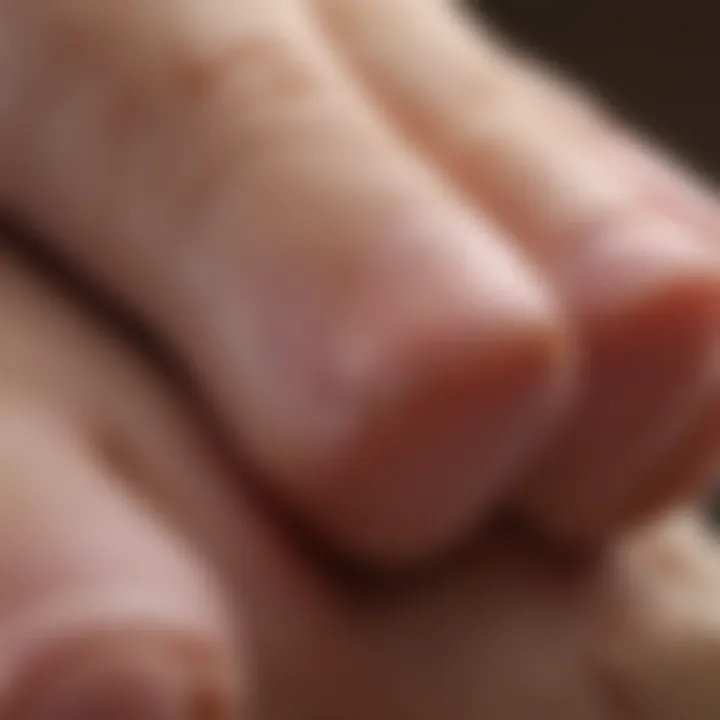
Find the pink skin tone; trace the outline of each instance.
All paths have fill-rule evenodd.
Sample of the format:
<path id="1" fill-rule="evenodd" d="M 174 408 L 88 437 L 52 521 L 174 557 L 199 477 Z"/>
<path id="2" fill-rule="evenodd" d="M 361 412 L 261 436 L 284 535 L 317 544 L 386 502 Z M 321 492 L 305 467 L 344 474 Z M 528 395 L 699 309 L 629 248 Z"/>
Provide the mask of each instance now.
<path id="1" fill-rule="evenodd" d="M 689 509 L 612 543 L 600 557 L 577 564 L 563 561 L 526 535 L 500 530 L 441 566 L 420 575 L 364 585 L 348 581 L 305 550 L 238 482 L 247 473 L 221 454 L 183 386 L 168 381 L 167 369 L 115 332 L 112 326 L 6 250 L 0 264 L 0 375 L 9 400 L 0 411 L 4 511 L 0 537 L 1 716 L 10 720 L 236 720 L 361 720 L 370 717 L 398 720 L 503 720 L 530 717 L 551 720 L 711 720 L 720 712 L 720 552 L 715 537 Z"/>
<path id="2" fill-rule="evenodd" d="M 0 702 L 11 720 L 117 717 L 121 720 L 233 717 L 233 708 L 258 720 L 471 719 L 479 712 L 505 720 L 535 702 L 517 689 L 538 670 L 537 639 L 570 614 L 577 626 L 557 648 L 558 681 L 574 720 L 620 720 L 623 702 L 637 720 L 676 707 L 663 693 L 700 703 L 696 720 L 714 717 L 718 694 L 692 677 L 675 686 L 658 681 L 674 666 L 662 633 L 685 640 L 700 682 L 715 673 L 715 614 L 681 599 L 670 609 L 659 598 L 686 586 L 715 598 L 714 550 L 691 520 L 662 523 L 644 539 L 624 539 L 628 528 L 702 490 L 717 454 L 720 262 L 717 207 L 711 193 L 580 95 L 439 0 L 104 0 L 0 2 L 0 202 L 19 224 L 39 233 L 42 247 L 124 309 L 190 371 L 194 393 L 82 303 L 64 302 L 57 289 L 7 251 L 0 282 L 0 486 L 8 516 L 0 526 L 0 621 L 8 630 L 1 643 Z M 266 496 L 335 553 L 397 575 L 403 590 L 347 587 L 247 491 L 259 482 Z M 520 537 L 490 536 L 465 555 L 459 549 L 502 511 L 532 534 L 581 550 L 608 548 L 609 566 L 589 563 L 569 580 L 552 559 Z M 626 668 L 594 630 L 658 604 L 658 616 Z M 616 577 L 629 556 L 650 588 L 626 593 Z M 652 553 L 635 549 L 669 547 L 691 575 L 674 576 Z M 408 589 L 402 570 L 447 558 Z M 508 659 L 496 693 L 484 684 L 502 653 Z M 230 447 L 219 450 L 204 424 L 219 429 Z M 640 659 L 656 656 L 666 665 L 642 670 Z M 519 622 L 517 648 L 506 638 Z"/>
<path id="3" fill-rule="evenodd" d="M 426 560 L 460 541 L 498 504 L 513 504 L 547 532 L 572 539 L 595 540 L 626 524 L 655 492 L 655 475 L 704 415 L 718 338 L 719 272 L 713 229 L 687 210 L 681 188 L 661 202 L 646 175 L 632 165 L 625 133 L 583 98 L 466 22 L 457 9 L 443 2 L 324 0 L 107 2 L 34 0 L 1 5 L 4 99 L 0 112 L 0 202 L 137 315 L 192 369 L 200 389 L 276 497 L 326 540 L 365 560 L 390 565 Z"/>

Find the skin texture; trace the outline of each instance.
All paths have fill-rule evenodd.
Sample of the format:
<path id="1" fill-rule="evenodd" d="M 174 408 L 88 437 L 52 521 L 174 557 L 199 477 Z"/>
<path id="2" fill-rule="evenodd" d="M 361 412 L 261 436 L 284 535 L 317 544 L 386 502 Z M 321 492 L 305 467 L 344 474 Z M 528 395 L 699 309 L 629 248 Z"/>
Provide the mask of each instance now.
<path id="1" fill-rule="evenodd" d="M 241 474 L 220 451 L 184 388 L 168 380 L 168 370 L 115 331 L 107 319 L 82 307 L 66 291 L 5 248 L 0 264 L 0 377 L 7 392 L 1 409 L 3 501 L 0 562 L 3 682 L 0 686 L 0 714 L 9 720 L 107 717 L 132 720 L 252 718 L 256 720 L 437 720 L 514 719 L 623 720 L 712 720 L 720 710 L 720 545 L 692 510 L 679 512 L 612 544 L 600 557 L 570 563 L 516 528 L 500 528 L 441 568 L 414 577 L 369 583 L 340 573 L 311 554 L 251 494 L 236 490 Z"/>
<path id="2" fill-rule="evenodd" d="M 0 201 L 22 225 L 39 230 L 47 249 L 62 256 L 130 310 L 186 365 L 238 450 L 247 455 L 275 499 L 330 545 L 363 561 L 388 566 L 419 563 L 458 544 L 500 506 L 511 506 L 545 532 L 573 542 L 595 542 L 705 482 L 704 474 L 664 478 L 670 458 L 685 454 L 713 412 L 720 284 L 714 207 L 709 225 L 700 220 L 709 201 L 689 201 L 683 173 L 648 170 L 655 156 L 586 99 L 470 23 L 450 3 L 401 0 L 268 0 L 187 0 L 31 1 L 0 3 L 3 102 L 0 108 Z"/>
<path id="3" fill-rule="evenodd" d="M 442 2 L 319 0 L 0 1 L 0 206 L 39 239 L 36 257 L 22 261 L 11 236 L 1 245 L 0 269 L 0 717 L 21 720 L 196 720 L 451 720 L 551 718 L 574 720 L 708 720 L 717 716 L 717 547 L 696 519 L 681 514 L 629 536 L 626 529 L 693 496 L 706 482 L 717 452 L 718 214 L 712 193 L 574 91 Z M 54 258 L 71 279 L 63 285 L 39 268 Z M 97 296 L 139 330 L 124 336 Z M 357 562 L 382 574 L 359 574 Z"/>

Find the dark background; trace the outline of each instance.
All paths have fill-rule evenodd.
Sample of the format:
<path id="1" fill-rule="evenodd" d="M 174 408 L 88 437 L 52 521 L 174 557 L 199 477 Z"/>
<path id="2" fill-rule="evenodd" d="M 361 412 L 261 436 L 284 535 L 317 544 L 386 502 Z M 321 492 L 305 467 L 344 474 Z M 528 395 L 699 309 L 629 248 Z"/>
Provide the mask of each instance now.
<path id="1" fill-rule="evenodd" d="M 529 48 L 559 64 L 599 92 L 627 117 L 659 136 L 697 165 L 720 180 L 720 0 L 584 0 L 482 0 L 483 13 Z"/>

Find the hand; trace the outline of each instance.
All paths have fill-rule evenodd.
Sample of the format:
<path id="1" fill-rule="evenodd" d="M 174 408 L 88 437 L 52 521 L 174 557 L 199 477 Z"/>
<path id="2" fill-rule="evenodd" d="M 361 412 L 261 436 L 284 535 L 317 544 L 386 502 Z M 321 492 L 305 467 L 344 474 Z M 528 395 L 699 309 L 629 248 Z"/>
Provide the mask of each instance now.
<path id="1" fill-rule="evenodd" d="M 239 472 L 217 447 L 199 408 L 168 368 L 115 330 L 105 317 L 77 301 L 69 286 L 58 284 L 12 253 L 5 241 L 0 259 L 0 574 L 0 716 L 5 720 L 246 720 L 527 720 L 715 720 L 720 712 L 720 553 L 715 539 L 690 513 L 681 513 L 616 544 L 598 561 L 568 568 L 517 535 L 498 533 L 435 573 L 385 587 L 351 583 L 324 566 L 291 537 L 250 491 L 248 472 Z"/>
<path id="2" fill-rule="evenodd" d="M 155 0 L 28 0 L 1 3 L 0 200 L 23 225 L 41 231 L 47 249 L 63 256 L 133 312 L 189 367 L 237 446 L 248 454 L 274 496 L 328 542 L 365 560 L 386 564 L 420 561 L 457 543 L 498 507 L 511 507 L 551 534 L 575 541 L 596 540 L 699 486 L 717 445 L 718 220 L 710 195 L 573 91 L 438 0 Z"/>

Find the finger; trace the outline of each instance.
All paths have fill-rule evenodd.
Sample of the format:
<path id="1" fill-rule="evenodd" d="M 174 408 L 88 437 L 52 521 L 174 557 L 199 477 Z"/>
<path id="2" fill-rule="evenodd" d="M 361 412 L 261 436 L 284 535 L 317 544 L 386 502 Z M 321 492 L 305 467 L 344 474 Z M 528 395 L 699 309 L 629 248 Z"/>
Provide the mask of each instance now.
<path id="1" fill-rule="evenodd" d="M 12 91 L 0 127 L 1 158 L 0 197 L 28 223 L 35 223 L 61 249 L 148 318 L 179 349 L 242 443 L 279 492 L 307 520 L 346 548 L 378 557 L 409 557 L 438 550 L 473 525 L 522 457 L 551 426 L 570 375 L 567 330 L 545 287 L 488 224 L 481 221 L 393 135 L 349 80 L 295 2 L 160 2 L 34 2 L 6 5 L 0 13 L 16 62 L 5 79 Z"/>
<path id="2" fill-rule="evenodd" d="M 644 523 L 683 502 L 703 493 L 712 483 L 720 464 L 720 406 L 717 383 L 707 387 L 707 397 L 687 410 L 678 420 L 677 427 L 682 429 L 673 433 L 673 442 L 659 442 L 655 459 L 636 483 L 629 484 L 625 489 L 605 496 L 606 505 L 597 512 L 597 497 L 584 492 L 582 487 L 573 488 L 574 492 L 565 494 L 562 500 L 568 507 L 575 507 L 583 527 L 572 529 L 577 536 L 582 532 L 596 536 L 618 533 L 634 523 Z M 560 503 L 560 499 L 537 493 L 533 497 L 536 510 L 550 507 L 549 512 Z M 595 501 L 595 513 L 588 504 Z M 612 524 L 608 524 L 608 518 L 614 519 Z"/>
<path id="3" fill-rule="evenodd" d="M 344 582 L 308 554 L 247 496 L 245 482 L 239 488 L 225 481 L 234 479 L 208 450 L 202 421 L 182 401 L 184 394 L 134 347 L 118 338 L 103 321 L 87 312 L 87 308 L 58 294 L 58 285 L 41 281 L 33 270 L 10 256 L 0 267 L 0 338 L 0 377 L 12 378 L 13 386 L 37 393 L 83 425 L 96 451 L 125 473 L 121 476 L 184 531 L 220 571 L 252 662 L 252 717 L 300 720 L 388 716 L 428 720 L 442 717 L 471 718 L 490 702 L 501 718 L 526 714 L 539 689 L 525 683 L 543 652 L 529 651 L 522 641 L 498 663 L 498 649 L 510 623 L 522 639 L 547 616 L 542 601 L 532 604 L 539 612 L 518 612 L 516 602 L 549 594 L 532 562 L 524 564 L 509 552 L 479 571 L 474 561 L 448 578 L 443 573 L 391 598 Z M 581 718 L 588 701 L 587 691 L 573 689 L 576 680 L 561 672 L 554 689 L 562 706 Z M 563 663 L 568 649 L 554 642 L 552 658 Z M 573 596 L 562 587 L 556 595 L 572 606 Z M 549 620 L 543 633 L 553 634 L 555 625 Z M 558 613 L 567 629 L 567 612 Z"/>
<path id="4" fill-rule="evenodd" d="M 700 418 L 692 425 L 676 448 L 667 456 L 663 458 L 661 469 L 657 470 L 651 482 L 645 483 L 645 492 L 635 496 L 629 507 L 629 514 L 634 517 L 651 515 L 669 507 L 672 502 L 677 502 L 679 498 L 689 498 L 710 488 L 717 479 L 717 474 L 720 467 L 720 391 L 716 385 L 710 393 Z"/>
<path id="5" fill-rule="evenodd" d="M 287 573 L 281 573 L 282 580 L 254 582 L 250 595 L 255 595 L 257 617 L 267 648 L 262 709 L 271 718 L 327 719 L 347 716 L 350 696 L 359 717 L 386 715 L 423 720 L 450 717 L 457 720 L 523 718 L 575 720 L 624 720 L 631 718 L 674 720 L 713 720 L 720 700 L 716 679 L 720 661 L 718 546 L 715 539 L 682 516 L 654 524 L 641 535 L 610 544 L 600 563 L 568 567 L 528 537 L 493 535 L 458 562 L 406 586 L 400 584 L 353 595 L 336 587 L 331 603 L 306 582 L 290 585 Z M 283 642 L 277 642 L 278 627 L 283 627 Z"/>
<path id="6" fill-rule="evenodd" d="M 625 137 L 618 136 L 608 149 L 618 164 L 622 166 L 637 183 L 648 188 L 648 196 L 658 205 L 672 208 L 673 213 L 701 232 L 715 245 L 720 234 L 720 208 L 717 188 L 713 182 L 686 164 L 671 152 L 644 138 L 629 134 Z"/>
<path id="7" fill-rule="evenodd" d="M 476 34 L 456 9 L 429 2 L 417 7 L 409 0 L 378 1 L 317 0 L 330 31 L 378 98 L 391 108 L 417 146 L 423 147 L 543 266 L 567 304 L 568 313 L 579 323 L 583 340 L 582 392 L 564 433 L 532 471 L 528 506 L 538 522 L 570 537 L 606 512 L 600 526 L 613 526 L 627 488 L 642 482 L 663 444 L 677 441 L 683 433 L 676 420 L 704 393 L 710 360 L 718 344 L 720 296 L 719 258 L 704 231 L 679 213 L 680 201 L 659 204 L 647 183 L 640 182 L 610 151 L 619 132 L 555 79 L 532 70 L 487 34 Z M 549 498 L 558 499 L 551 510 Z"/>
<path id="8" fill-rule="evenodd" d="M 189 542 L 202 557 L 228 571 L 236 565 L 238 548 L 236 500 L 249 483 L 246 469 L 230 464 L 209 433 L 206 413 L 188 403 L 188 389 L 143 339 L 89 295 L 35 253 L 28 253 L 17 237 L 4 237 L 0 255 L 0 379 L 17 396 L 37 398 L 44 406 L 61 412 L 68 425 L 83 435 L 89 447 L 134 494 L 162 517 L 160 524 L 169 524 Z"/>
<path id="9" fill-rule="evenodd" d="M 303 545 L 252 497 L 245 469 L 228 462 L 207 431 L 204 414 L 188 402 L 186 390 L 160 361 L 131 339 L 72 285 L 58 282 L 58 277 L 31 257 L 4 246 L 0 259 L 0 377 L 18 395 L 42 398 L 44 408 L 62 409 L 64 433 L 80 428 L 84 441 L 83 460 L 103 458 L 101 490 L 111 481 L 121 506 L 130 504 L 134 514 L 154 509 L 163 520 L 152 517 L 155 534 L 165 522 L 173 525 L 218 574 L 233 621 L 223 632 L 224 642 L 237 635 L 247 661 L 233 683 L 253 688 L 243 699 L 244 710 L 253 718 L 322 717 L 313 714 L 311 698 L 327 692 L 326 680 L 321 669 L 301 699 L 293 695 L 285 670 L 301 666 L 332 638 L 325 630 L 337 620 L 340 593 Z M 137 554 L 143 569 L 145 551 L 157 556 L 146 535 L 135 533 L 128 551 Z M 218 720 L 225 717 L 208 702 L 201 720 Z M 0 561 L 0 587 L 6 580 L 5 566 Z M 129 503 L 125 491 L 131 488 L 136 502 Z M 96 488 L 88 503 L 95 511 Z M 110 716 L 98 709 L 94 720 Z M 164 586 L 164 575 L 155 572 L 160 586 Z M 184 711 L 176 717 L 195 718 Z M 116 579 L 121 586 L 127 573 Z M 127 720 L 146 720 L 133 715 Z M 338 711 L 346 715 L 347 704 Z M 187 547 L 181 548 L 187 562 Z M 135 543 L 144 544 L 140 553 Z"/>
<path id="10" fill-rule="evenodd" d="M 33 720 L 37 718 L 150 718 L 203 717 L 203 706 L 216 707 L 217 717 L 229 717 L 230 709 L 225 707 L 230 657 L 225 617 L 208 581 L 185 548 L 139 505 L 122 492 L 111 475 L 67 421 L 33 402 L 16 398 L 4 387 L 0 408 L 0 574 L 3 590 L 0 605 L 0 654 L 4 671 L 0 688 L 0 706 L 3 717 Z"/>
<path id="11" fill-rule="evenodd" d="M 720 709 L 720 696 L 717 692 L 717 676 L 720 665 L 720 616 L 718 612 L 718 596 L 720 589 L 717 537 L 699 522 L 695 512 L 679 512 L 663 523 L 651 527 L 623 547 L 610 564 L 606 585 L 609 591 L 603 594 L 600 613 L 595 626 L 599 641 L 594 655 L 597 671 L 622 708 L 632 707 L 634 717 L 644 720 L 677 720 L 691 717 L 700 720 L 712 720 Z"/>

